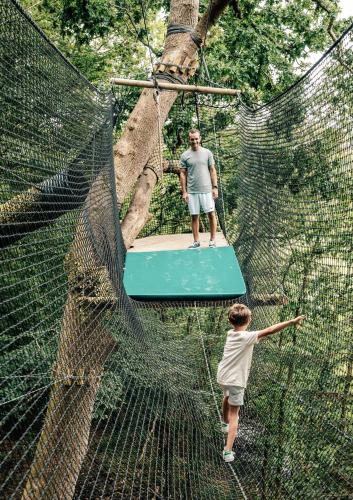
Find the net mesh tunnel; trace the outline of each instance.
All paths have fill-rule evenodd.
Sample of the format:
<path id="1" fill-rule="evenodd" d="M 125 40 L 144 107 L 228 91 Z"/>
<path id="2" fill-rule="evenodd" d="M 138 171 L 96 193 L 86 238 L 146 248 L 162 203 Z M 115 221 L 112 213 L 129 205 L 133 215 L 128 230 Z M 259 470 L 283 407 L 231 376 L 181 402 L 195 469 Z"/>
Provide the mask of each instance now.
<path id="1" fill-rule="evenodd" d="M 256 110 L 235 106 L 227 100 L 200 98 L 198 114 L 191 99 L 180 97 L 163 129 L 166 160 L 177 160 L 186 130 L 200 119 L 204 145 L 214 151 L 222 189 L 217 215 L 237 253 L 247 285 L 247 294 L 241 299 L 253 309 L 253 330 L 302 313 L 308 317 L 302 328 L 283 332 L 257 345 L 236 443 L 236 461 L 231 467 L 222 462 L 223 437 L 219 430 L 220 393 L 214 379 L 228 325 L 225 305 L 189 305 L 166 309 L 157 303 L 147 307 L 126 297 L 122 284 L 125 251 L 119 224 L 126 207 L 118 214 L 112 158 L 113 119 L 121 128 L 127 115 L 120 105 L 114 119 L 111 96 L 98 91 L 70 65 L 15 2 L 0 1 L 1 181 L 0 239 L 1 243 L 1 356 L 0 389 L 1 495 L 5 498 L 346 498 L 351 495 L 352 403 L 352 157 L 352 33 L 351 29 L 301 81 L 271 103 Z M 152 217 L 141 235 L 190 231 L 188 215 L 180 200 L 178 176 L 165 173 L 151 202 Z"/>

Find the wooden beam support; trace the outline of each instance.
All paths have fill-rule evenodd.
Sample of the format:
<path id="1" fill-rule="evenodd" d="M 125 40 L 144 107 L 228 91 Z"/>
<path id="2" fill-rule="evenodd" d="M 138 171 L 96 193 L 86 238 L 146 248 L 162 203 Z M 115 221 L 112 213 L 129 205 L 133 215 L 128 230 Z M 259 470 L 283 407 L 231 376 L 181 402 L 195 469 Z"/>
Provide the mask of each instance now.
<path id="1" fill-rule="evenodd" d="M 284 295 L 277 293 L 271 294 L 256 294 L 250 295 L 250 300 L 249 302 L 251 307 L 271 306 L 288 305 L 288 298 Z"/>
<path id="2" fill-rule="evenodd" d="M 208 94 L 231 95 L 238 95 L 242 92 L 240 90 L 234 89 L 212 87 L 208 87 L 196 85 L 181 84 L 175 83 L 171 83 L 163 81 L 160 81 L 157 79 L 159 89 L 190 92 L 195 92 Z M 110 80 L 111 84 L 117 85 L 134 86 L 148 88 L 154 88 L 155 86 L 153 81 L 135 80 L 129 79 L 113 78 Z"/>

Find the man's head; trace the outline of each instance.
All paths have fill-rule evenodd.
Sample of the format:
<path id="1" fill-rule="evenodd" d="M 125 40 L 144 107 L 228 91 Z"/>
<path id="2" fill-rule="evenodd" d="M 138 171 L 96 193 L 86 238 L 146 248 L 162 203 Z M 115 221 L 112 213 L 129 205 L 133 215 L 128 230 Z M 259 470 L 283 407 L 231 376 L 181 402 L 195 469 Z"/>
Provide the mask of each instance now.
<path id="1" fill-rule="evenodd" d="M 228 312 L 228 318 L 230 323 L 235 327 L 240 327 L 247 326 L 251 321 L 251 313 L 250 309 L 246 306 L 245 305 L 236 303 L 231 306 Z"/>
<path id="2" fill-rule="evenodd" d="M 197 151 L 199 148 L 201 144 L 201 139 L 200 132 L 198 129 L 194 129 L 194 128 L 189 131 L 189 143 L 192 149 L 192 150 Z"/>

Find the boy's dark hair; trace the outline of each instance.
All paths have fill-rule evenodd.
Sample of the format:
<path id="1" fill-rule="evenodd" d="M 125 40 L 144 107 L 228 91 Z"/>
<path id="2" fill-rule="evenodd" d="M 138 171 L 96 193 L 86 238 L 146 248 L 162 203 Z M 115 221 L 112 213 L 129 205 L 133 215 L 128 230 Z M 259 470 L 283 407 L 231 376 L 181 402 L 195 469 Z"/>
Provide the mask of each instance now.
<path id="1" fill-rule="evenodd" d="M 245 305 L 236 303 L 231 306 L 228 312 L 228 318 L 230 323 L 234 326 L 243 326 L 247 324 L 251 318 L 251 313 L 250 309 L 246 306 Z"/>

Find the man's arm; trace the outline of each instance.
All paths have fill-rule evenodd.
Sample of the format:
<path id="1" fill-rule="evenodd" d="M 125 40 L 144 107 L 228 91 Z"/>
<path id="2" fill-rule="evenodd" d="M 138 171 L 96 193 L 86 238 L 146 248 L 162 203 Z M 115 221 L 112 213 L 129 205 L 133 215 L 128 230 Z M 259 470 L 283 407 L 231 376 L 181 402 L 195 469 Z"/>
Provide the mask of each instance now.
<path id="1" fill-rule="evenodd" d="M 276 324 L 265 329 L 260 331 L 258 334 L 258 340 L 259 340 L 267 336 L 278 332 L 290 326 L 301 324 L 301 323 L 305 318 L 305 316 L 298 316 L 296 318 Z"/>
<path id="2" fill-rule="evenodd" d="M 180 178 L 182 193 L 182 198 L 187 204 L 188 200 L 187 185 L 187 169 L 181 167 L 180 170 Z"/>
<path id="3" fill-rule="evenodd" d="M 212 188 L 212 193 L 213 199 L 217 199 L 218 197 L 218 188 L 217 175 L 217 171 L 215 166 L 214 164 L 210 167 L 209 168 L 210 173 Z"/>

